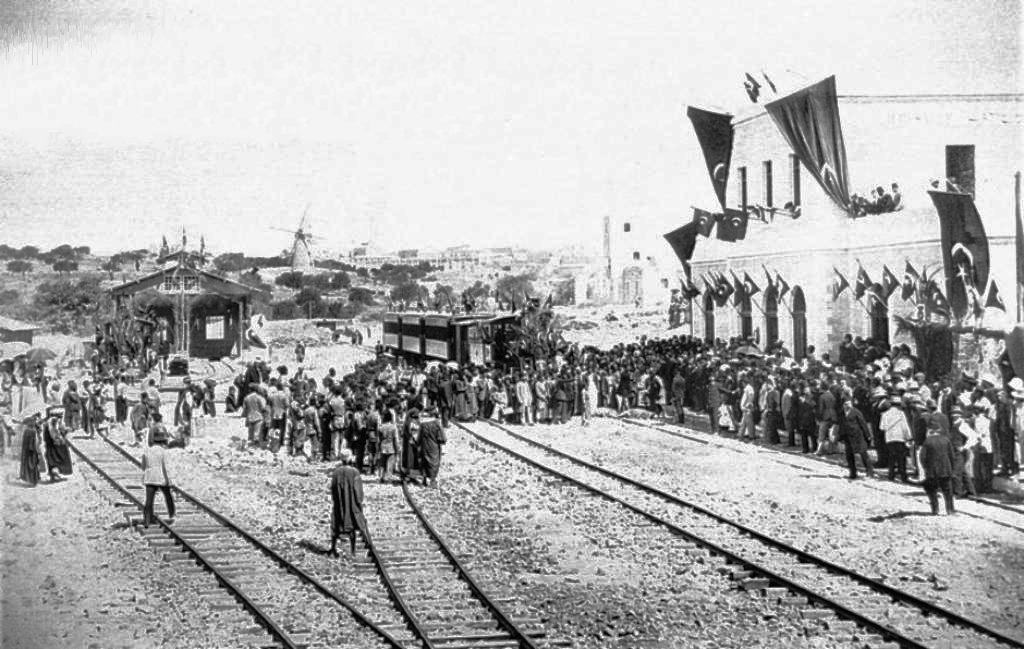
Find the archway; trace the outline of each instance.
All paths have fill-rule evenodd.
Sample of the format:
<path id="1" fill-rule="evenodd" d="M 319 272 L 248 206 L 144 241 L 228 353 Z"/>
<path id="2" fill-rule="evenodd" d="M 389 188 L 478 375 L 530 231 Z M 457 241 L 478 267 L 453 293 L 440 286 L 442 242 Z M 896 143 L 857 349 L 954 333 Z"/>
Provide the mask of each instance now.
<path id="1" fill-rule="evenodd" d="M 792 288 L 792 292 L 793 344 L 793 355 L 795 360 L 801 360 L 806 356 L 807 338 L 806 305 L 804 294 L 802 290 L 798 285 Z"/>
<path id="2" fill-rule="evenodd" d="M 710 343 L 714 343 L 715 339 L 715 321 L 714 310 L 715 304 L 710 290 L 704 294 L 704 337 L 706 342 Z"/>
<path id="3" fill-rule="evenodd" d="M 770 286 L 766 289 L 764 299 L 765 329 L 766 337 L 765 341 L 766 347 L 775 343 L 779 339 L 778 322 L 778 291 L 774 286 Z"/>
<path id="4" fill-rule="evenodd" d="M 889 344 L 889 311 L 887 301 L 883 302 L 880 297 L 883 293 L 883 289 L 879 284 L 875 284 L 872 288 L 875 295 L 868 299 L 871 303 L 870 316 L 870 336 L 874 341 Z"/>

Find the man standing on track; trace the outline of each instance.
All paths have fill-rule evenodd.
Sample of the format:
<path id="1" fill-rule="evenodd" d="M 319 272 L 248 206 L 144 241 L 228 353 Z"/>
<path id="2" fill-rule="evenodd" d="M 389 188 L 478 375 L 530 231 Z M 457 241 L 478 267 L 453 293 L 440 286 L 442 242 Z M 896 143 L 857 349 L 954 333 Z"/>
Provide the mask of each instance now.
<path id="1" fill-rule="evenodd" d="M 356 530 L 365 528 L 365 520 L 363 514 L 363 488 L 360 473 L 352 464 L 353 456 L 348 449 L 342 449 L 340 455 L 342 464 L 332 472 L 330 487 L 332 501 L 331 524 L 331 544 L 328 555 L 338 557 L 337 546 L 338 539 L 342 534 L 349 535 L 351 554 L 355 556 L 356 546 Z"/>
<path id="2" fill-rule="evenodd" d="M 436 409 L 427 409 L 425 417 L 420 418 L 420 442 L 421 466 L 423 473 L 425 486 L 437 488 L 437 477 L 441 462 L 443 445 L 447 442 L 444 430 L 436 416 Z"/>
<path id="3" fill-rule="evenodd" d="M 955 512 L 953 500 L 952 480 L 954 463 L 954 449 L 949 437 L 943 433 L 941 427 L 930 423 L 925 441 L 921 448 L 921 466 L 924 476 L 923 486 L 928 496 L 931 509 L 933 515 L 939 515 L 937 491 L 942 490 L 946 514 L 950 515 Z"/>
<path id="4" fill-rule="evenodd" d="M 845 399 L 842 405 L 844 413 L 842 428 L 842 434 L 844 443 L 846 460 L 849 471 L 849 479 L 856 479 L 857 475 L 855 455 L 859 455 L 863 462 L 866 474 L 870 477 L 874 476 L 872 464 L 867 452 L 867 443 L 870 435 L 867 423 L 863 415 L 853 404 L 851 400 Z"/>
<path id="5" fill-rule="evenodd" d="M 254 445 L 262 441 L 263 413 L 266 406 L 266 401 L 260 393 L 257 384 L 249 384 L 249 392 L 243 400 L 242 407 L 242 414 L 246 422 L 248 433 L 248 441 L 250 445 Z"/>
<path id="6" fill-rule="evenodd" d="M 277 447 L 271 450 L 275 451 L 279 448 L 284 447 L 286 439 L 287 417 L 289 406 L 289 399 L 282 382 L 278 382 L 269 396 L 268 403 L 270 409 L 272 434 L 276 433 Z"/>

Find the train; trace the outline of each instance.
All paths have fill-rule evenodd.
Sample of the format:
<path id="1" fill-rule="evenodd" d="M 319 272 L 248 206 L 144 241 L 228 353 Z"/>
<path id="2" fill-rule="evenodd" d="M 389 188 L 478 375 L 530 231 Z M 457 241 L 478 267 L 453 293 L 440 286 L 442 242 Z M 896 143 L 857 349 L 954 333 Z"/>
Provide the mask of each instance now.
<path id="1" fill-rule="evenodd" d="M 394 355 L 418 362 L 436 361 L 480 365 L 504 366 L 513 360 L 509 343 L 514 340 L 521 321 L 521 315 L 517 313 L 499 315 L 491 313 L 453 314 L 408 312 L 387 312 L 383 318 L 382 348 Z"/>

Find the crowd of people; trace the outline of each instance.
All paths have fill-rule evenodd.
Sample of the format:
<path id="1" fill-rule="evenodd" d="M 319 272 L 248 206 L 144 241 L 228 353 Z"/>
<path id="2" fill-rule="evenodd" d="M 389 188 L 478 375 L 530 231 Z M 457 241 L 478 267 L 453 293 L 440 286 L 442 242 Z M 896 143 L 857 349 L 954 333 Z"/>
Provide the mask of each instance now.
<path id="1" fill-rule="evenodd" d="M 903 209 L 902 196 L 897 183 L 892 183 L 890 192 L 880 185 L 871 190 L 869 198 L 854 192 L 850 197 L 852 209 L 857 216 L 865 216 L 871 214 L 879 214 L 895 212 Z"/>
<path id="2" fill-rule="evenodd" d="M 449 422 L 485 419 L 520 425 L 564 424 L 576 416 L 585 427 L 599 409 L 618 415 L 637 408 L 683 424 L 696 413 L 714 432 L 761 444 L 789 446 L 820 455 L 844 452 L 851 478 L 858 478 L 858 460 L 868 475 L 883 467 L 891 480 L 909 481 L 912 475 L 930 491 L 966 496 L 991 490 L 993 475 L 1018 476 L 1024 437 L 1024 384 L 1019 377 L 1006 382 L 989 376 L 927 381 L 918 360 L 905 345 L 892 348 L 846 335 L 835 363 L 827 352 L 818 357 L 812 346 L 798 363 L 779 343 L 761 353 L 746 339 L 710 343 L 688 336 L 642 340 L 605 350 L 571 345 L 552 358 L 505 369 L 437 363 L 419 366 L 378 350 L 377 358 L 342 378 L 332 369 L 319 379 L 307 375 L 300 363 L 293 373 L 284 364 L 272 370 L 265 361 L 251 362 L 230 387 L 223 408 L 244 418 L 248 444 L 318 462 L 348 457 L 356 472 L 385 481 L 400 479 L 435 485 Z M 173 426 L 165 426 L 160 415 L 161 395 L 153 379 L 141 387 L 139 399 L 129 410 L 124 377 L 40 383 L 36 388 L 45 410 L 38 418 L 37 446 L 56 458 L 66 431 L 81 429 L 88 434 L 114 424 L 131 429 L 136 444 L 186 444 L 198 418 L 217 415 L 213 383 L 185 381 L 175 403 Z M 949 455 L 935 449 L 948 441 Z M 60 473 L 63 463 L 55 459 L 52 464 Z"/>

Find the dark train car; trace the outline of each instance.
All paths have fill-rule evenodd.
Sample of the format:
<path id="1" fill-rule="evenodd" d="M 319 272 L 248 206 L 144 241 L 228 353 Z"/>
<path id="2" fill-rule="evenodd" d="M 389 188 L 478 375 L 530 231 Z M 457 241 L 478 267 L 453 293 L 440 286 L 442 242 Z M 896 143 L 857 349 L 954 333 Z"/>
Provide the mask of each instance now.
<path id="1" fill-rule="evenodd" d="M 428 313 L 405 313 L 389 312 L 384 315 L 382 344 L 390 352 L 411 360 L 424 361 L 453 361 L 461 364 L 504 364 L 509 358 L 508 343 L 514 335 L 514 325 L 519 322 L 519 316 L 514 314 L 499 316 L 492 314 L 476 314 L 460 315 Z"/>

